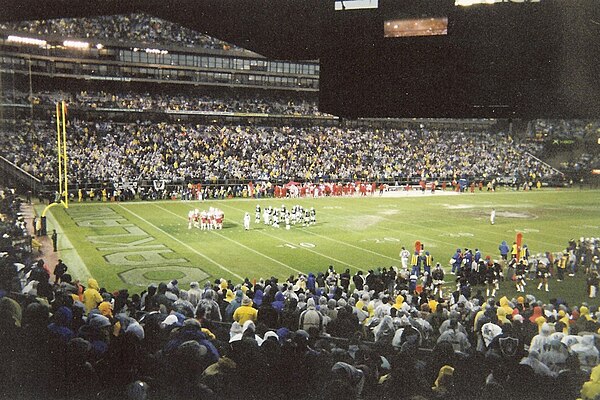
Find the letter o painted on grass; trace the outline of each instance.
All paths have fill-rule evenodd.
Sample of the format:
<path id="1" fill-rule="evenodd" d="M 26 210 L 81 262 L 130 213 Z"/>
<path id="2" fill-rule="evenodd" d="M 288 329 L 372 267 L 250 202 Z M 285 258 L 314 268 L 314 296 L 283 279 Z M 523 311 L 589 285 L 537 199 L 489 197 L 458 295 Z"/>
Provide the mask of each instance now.
<path id="1" fill-rule="evenodd" d="M 211 276 L 199 268 L 176 266 L 161 266 L 159 267 L 143 267 L 135 268 L 122 272 L 118 274 L 119 278 L 125 283 L 136 286 L 145 287 L 152 283 L 167 282 L 173 279 L 177 279 L 179 283 L 188 284 L 193 281 L 202 281 Z"/>

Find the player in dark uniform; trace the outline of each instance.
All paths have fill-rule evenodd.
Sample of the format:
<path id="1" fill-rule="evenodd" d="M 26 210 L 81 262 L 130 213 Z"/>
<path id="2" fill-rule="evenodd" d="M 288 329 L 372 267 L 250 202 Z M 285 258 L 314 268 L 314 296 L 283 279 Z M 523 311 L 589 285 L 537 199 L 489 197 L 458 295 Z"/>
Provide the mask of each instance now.
<path id="1" fill-rule="evenodd" d="M 521 259 L 516 265 L 515 270 L 515 282 L 516 288 L 518 292 L 525 292 L 524 287 L 526 286 L 526 282 L 525 280 L 527 271 L 526 268 L 525 260 Z"/>
<path id="2" fill-rule="evenodd" d="M 498 273 L 493 262 L 490 259 L 485 265 L 485 268 L 486 296 L 489 297 L 494 297 L 496 293 L 496 289 L 499 284 L 499 280 Z"/>
<path id="3" fill-rule="evenodd" d="M 537 289 L 541 291 L 542 287 L 543 285 L 546 292 L 550 291 L 549 290 L 548 283 L 548 278 L 550 277 L 550 273 L 548 267 L 545 262 L 539 261 L 537 265 L 537 277 L 539 281 L 539 283 Z"/>
<path id="4" fill-rule="evenodd" d="M 432 272 L 431 276 L 432 278 L 434 290 L 433 293 L 434 295 L 438 295 L 440 298 L 443 297 L 443 291 L 442 293 L 444 281 L 444 272 L 440 264 L 441 263 L 436 263 L 436 265 Z"/>
<path id="5" fill-rule="evenodd" d="M 255 224 L 259 224 L 260 223 L 261 215 L 261 208 L 259 204 L 257 204 L 255 210 Z"/>
<path id="6" fill-rule="evenodd" d="M 305 210 L 304 215 L 303 226 L 309 226 L 310 224 L 310 212 L 307 208 L 307 210 Z"/>

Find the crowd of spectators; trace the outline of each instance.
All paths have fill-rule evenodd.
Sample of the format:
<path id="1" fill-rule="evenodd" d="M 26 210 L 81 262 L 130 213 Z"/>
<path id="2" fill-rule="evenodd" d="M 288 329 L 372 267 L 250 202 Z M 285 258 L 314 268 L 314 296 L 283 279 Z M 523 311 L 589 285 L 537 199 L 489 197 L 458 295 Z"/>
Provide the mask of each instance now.
<path id="1" fill-rule="evenodd" d="M 125 124 L 109 122 L 90 122 L 74 120 L 69 124 L 68 153 L 70 177 L 75 183 L 136 181 L 143 179 L 157 179 L 169 181 L 210 181 L 215 179 L 315 181 L 321 179 L 332 182 L 361 180 L 380 181 L 414 177 L 428 179 L 452 180 L 462 177 L 508 177 L 526 182 L 535 182 L 550 179 L 556 171 L 527 154 L 539 152 L 541 145 L 529 142 L 521 143 L 503 134 L 481 132 L 398 129 L 380 129 L 314 126 L 301 128 L 295 127 L 208 125 L 144 122 Z M 3 156 L 45 182 L 55 182 L 55 128 L 47 123 L 5 125 L 1 136 Z"/>
<path id="2" fill-rule="evenodd" d="M 95 39 L 99 40 L 106 39 L 129 43 L 143 43 L 186 46 L 225 50 L 236 49 L 241 50 L 240 48 L 204 34 L 165 20 L 145 14 L 135 13 L 137 14 L 103 16 L 84 18 L 67 18 L 29 21 L 5 22 L 0 24 L 0 29 L 21 32 L 25 34 L 58 36 L 66 38 L 83 39 Z"/>
<path id="3" fill-rule="evenodd" d="M 278 98 L 264 94 L 260 96 L 251 96 L 219 97 L 207 94 L 193 95 L 179 94 L 175 95 L 150 93 L 116 93 L 84 91 L 76 93 L 70 93 L 59 91 L 34 93 L 31 99 L 29 93 L 15 91 L 2 93 L 1 102 L 7 104 L 30 105 L 28 104 L 53 106 L 60 101 L 66 101 L 70 108 L 92 109 L 105 108 L 131 110 L 140 110 L 160 112 L 173 111 L 201 111 L 218 113 L 222 112 L 233 113 L 256 113 L 274 115 L 289 115 L 318 116 L 327 115 L 319 111 L 316 102 L 298 98 Z"/>
<path id="4" fill-rule="evenodd" d="M 550 138 L 577 138 L 584 139 L 589 137 L 594 138 L 600 134 L 600 126 L 597 120 L 558 120 L 538 119 L 531 122 L 530 130 L 533 135 L 542 139 L 549 137 Z"/>
<path id="5" fill-rule="evenodd" d="M 299 274 L 280 281 L 274 277 L 234 283 L 224 279 L 184 285 L 175 280 L 150 285 L 140 293 L 103 287 L 95 278 L 83 283 L 64 271 L 52 273 L 43 260 L 24 265 L 15 261 L 13 247 L 5 244 L 0 283 L 0 377 L 1 398 L 96 398 L 235 399 L 243 398 L 306 399 L 545 399 L 596 399 L 600 392 L 600 364 L 598 307 L 584 303 L 576 306 L 555 298 L 545 305 L 529 293 L 510 299 L 505 296 L 487 298 L 466 283 L 444 297 L 409 288 L 401 270 L 379 268 L 351 275 L 349 270 L 338 273 L 332 265 L 318 273 Z M 19 221 L 11 222 L 20 231 Z"/>

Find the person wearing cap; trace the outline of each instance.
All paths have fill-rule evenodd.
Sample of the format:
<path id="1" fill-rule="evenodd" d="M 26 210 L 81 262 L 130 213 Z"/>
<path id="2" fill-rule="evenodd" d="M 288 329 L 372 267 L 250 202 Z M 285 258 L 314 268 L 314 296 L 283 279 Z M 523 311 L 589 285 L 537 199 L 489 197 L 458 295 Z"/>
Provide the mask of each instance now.
<path id="1" fill-rule="evenodd" d="M 237 322 L 241 325 L 244 325 L 245 322 L 248 321 L 256 322 L 257 318 L 257 310 L 252 305 L 252 301 L 249 297 L 244 295 L 242 299 L 241 306 L 237 308 L 233 314 L 233 320 Z"/>
<path id="2" fill-rule="evenodd" d="M 62 277 L 66 272 L 68 268 L 64 263 L 62 259 L 59 259 L 57 264 L 54 269 L 55 280 L 55 284 L 59 284 L 61 281 Z"/>

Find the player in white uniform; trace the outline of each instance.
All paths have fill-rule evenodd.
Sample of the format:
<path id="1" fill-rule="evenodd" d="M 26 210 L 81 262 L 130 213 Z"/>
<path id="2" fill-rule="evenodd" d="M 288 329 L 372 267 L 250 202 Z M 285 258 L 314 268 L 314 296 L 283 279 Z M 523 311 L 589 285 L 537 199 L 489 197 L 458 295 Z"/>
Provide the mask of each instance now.
<path id="1" fill-rule="evenodd" d="M 286 230 L 290 230 L 291 217 L 290 212 L 286 212 L 285 215 L 285 220 Z"/>
<path id="2" fill-rule="evenodd" d="M 219 209 L 215 209 L 214 213 L 215 219 L 215 229 L 217 229 L 222 230 L 223 226 L 223 223 L 224 215 L 223 211 Z"/>
<path id="3" fill-rule="evenodd" d="M 312 208 L 311 206 L 310 213 L 310 223 L 311 225 L 316 224 L 316 211 L 313 206 Z"/>
<path id="4" fill-rule="evenodd" d="M 269 225 L 270 221 L 270 218 L 269 207 L 265 207 L 264 211 L 263 212 L 263 219 L 264 225 Z"/>
<path id="5" fill-rule="evenodd" d="M 201 222 L 200 229 L 203 230 L 207 230 L 208 228 L 208 212 L 207 214 L 206 210 L 203 210 L 200 215 Z"/>
<path id="6" fill-rule="evenodd" d="M 251 218 L 249 213 L 247 212 L 246 211 L 244 218 L 244 228 L 245 230 L 249 230 L 250 228 L 250 220 Z M 259 220 L 260 222 L 260 217 Z"/>
<path id="7" fill-rule="evenodd" d="M 408 261 L 410 256 L 410 252 L 403 247 L 399 255 L 401 260 L 403 270 L 408 268 Z"/>
<path id="8" fill-rule="evenodd" d="M 194 221 L 194 210 L 190 210 L 188 213 L 188 229 L 191 229 L 193 225 Z"/>
<path id="9" fill-rule="evenodd" d="M 273 210 L 272 221 L 272 226 L 276 228 L 279 228 L 279 211 L 276 209 Z"/>
<path id="10" fill-rule="evenodd" d="M 490 216 L 490 222 L 493 226 L 495 222 L 496 213 L 495 209 L 492 209 Z"/>
<path id="11" fill-rule="evenodd" d="M 194 210 L 193 220 L 193 224 L 195 228 L 199 228 L 200 224 L 200 211 L 197 209 Z"/>

